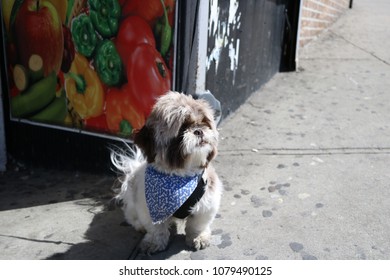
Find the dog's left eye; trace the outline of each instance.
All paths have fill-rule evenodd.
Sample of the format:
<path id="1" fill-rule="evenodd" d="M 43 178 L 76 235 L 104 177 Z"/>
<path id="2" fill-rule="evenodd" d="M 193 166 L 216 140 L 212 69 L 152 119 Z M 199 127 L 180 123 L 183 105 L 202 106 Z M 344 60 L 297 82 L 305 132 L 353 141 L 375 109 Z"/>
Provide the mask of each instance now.
<path id="1" fill-rule="evenodd" d="M 207 117 L 204 117 L 202 120 L 202 125 L 206 126 L 207 128 L 212 129 L 211 122 Z"/>

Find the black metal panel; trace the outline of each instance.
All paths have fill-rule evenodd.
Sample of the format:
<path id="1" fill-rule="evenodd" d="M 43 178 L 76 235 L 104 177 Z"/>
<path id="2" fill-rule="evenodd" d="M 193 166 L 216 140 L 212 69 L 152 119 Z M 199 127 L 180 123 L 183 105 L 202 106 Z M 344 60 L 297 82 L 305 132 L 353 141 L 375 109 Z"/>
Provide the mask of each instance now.
<path id="1" fill-rule="evenodd" d="M 117 146 L 123 147 L 123 143 L 109 139 L 83 134 L 69 132 L 62 130 L 46 128 L 41 126 L 35 126 L 24 123 L 12 122 L 8 122 L 9 128 L 7 131 L 7 149 L 12 158 L 22 162 L 24 164 L 66 170 L 76 170 L 85 171 L 93 173 L 104 173 L 113 174 L 110 158 L 110 148 Z"/>
<path id="2" fill-rule="evenodd" d="M 298 34 L 299 18 L 300 4 L 300 0 L 294 1 L 289 1 L 284 12 L 285 19 L 284 38 L 282 48 L 282 55 L 280 67 L 280 72 L 288 71 L 292 71 L 296 70 L 296 50 Z"/>
<path id="3" fill-rule="evenodd" d="M 225 39 L 228 43 L 235 42 L 239 39 L 239 52 L 236 70 L 231 71 L 231 58 L 228 45 L 222 47 L 218 61 L 212 61 L 208 69 L 206 79 L 206 87 L 221 101 L 223 110 L 223 116 L 227 115 L 245 101 L 252 92 L 258 89 L 274 75 L 278 71 L 280 66 L 285 22 L 284 12 L 286 7 L 287 0 L 249 0 L 245 1 L 238 1 L 237 19 L 241 22 L 233 26 L 228 24 L 229 31 L 228 35 Z M 218 23 L 228 23 L 231 1 L 225 0 L 218 0 L 219 12 Z M 218 34 L 210 34 L 208 42 L 208 57 L 210 58 L 216 46 L 216 36 L 220 36 Z"/>
<path id="4" fill-rule="evenodd" d="M 191 81 L 190 72 L 190 67 L 194 65 L 190 65 L 191 58 L 194 54 L 195 48 L 194 43 L 194 39 L 196 27 L 197 13 L 199 4 L 198 0 L 193 1 L 178 1 L 178 6 L 177 31 L 176 46 L 177 50 L 176 73 L 176 78 L 174 86 L 174 90 L 183 92 L 187 92 L 190 84 L 195 81 Z"/>

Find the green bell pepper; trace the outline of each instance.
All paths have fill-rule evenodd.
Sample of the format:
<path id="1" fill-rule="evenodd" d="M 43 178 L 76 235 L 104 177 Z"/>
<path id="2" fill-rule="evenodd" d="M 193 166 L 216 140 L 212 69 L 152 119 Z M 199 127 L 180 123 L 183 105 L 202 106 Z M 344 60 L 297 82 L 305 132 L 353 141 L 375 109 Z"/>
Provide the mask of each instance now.
<path id="1" fill-rule="evenodd" d="M 160 0 L 163 8 L 164 13 L 161 19 L 156 23 L 155 28 L 155 34 L 157 38 L 156 39 L 158 49 L 163 57 L 165 57 L 169 50 L 171 44 L 172 38 L 172 29 L 169 23 L 166 6 L 165 7 L 164 0 Z"/>
<path id="2" fill-rule="evenodd" d="M 75 45 L 78 52 L 86 57 L 90 57 L 93 53 L 95 49 L 97 42 L 97 37 L 92 23 L 89 17 L 85 14 L 81 14 L 81 15 L 74 19 L 72 23 L 71 30 L 73 41 Z"/>
<path id="3" fill-rule="evenodd" d="M 111 37 L 117 33 L 119 25 L 119 20 L 121 13 L 121 9 L 120 5 L 117 0 L 88 0 L 90 8 L 90 14 L 91 20 L 97 31 L 101 36 L 107 38 Z"/>
<path id="4" fill-rule="evenodd" d="M 102 82 L 109 86 L 114 86 L 118 85 L 121 81 L 122 75 L 122 62 L 120 57 L 113 42 L 107 39 L 103 41 L 98 47 L 96 52 L 95 61 L 96 70 Z"/>

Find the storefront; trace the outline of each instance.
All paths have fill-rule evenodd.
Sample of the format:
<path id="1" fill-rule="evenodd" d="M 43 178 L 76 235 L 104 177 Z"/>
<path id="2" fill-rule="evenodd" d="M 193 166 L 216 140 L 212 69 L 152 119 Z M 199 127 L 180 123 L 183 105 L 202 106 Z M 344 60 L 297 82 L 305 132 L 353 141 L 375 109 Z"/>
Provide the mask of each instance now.
<path id="1" fill-rule="evenodd" d="M 233 111 L 255 90 L 267 81 L 280 69 L 294 69 L 291 59 L 295 55 L 296 33 L 289 18 L 291 11 L 287 0 L 259 0 L 255 1 L 221 0 L 176 1 L 172 0 L 67 0 L 10 0 L 2 2 L 2 34 L 1 71 L 6 142 L 1 143 L 13 157 L 23 161 L 58 167 L 83 168 L 94 170 L 109 170 L 110 166 L 108 158 L 110 145 L 120 144 L 123 140 L 128 141 L 133 130 L 141 128 L 149 114 L 155 98 L 171 89 L 194 94 L 210 90 L 221 103 L 223 118 Z"/>

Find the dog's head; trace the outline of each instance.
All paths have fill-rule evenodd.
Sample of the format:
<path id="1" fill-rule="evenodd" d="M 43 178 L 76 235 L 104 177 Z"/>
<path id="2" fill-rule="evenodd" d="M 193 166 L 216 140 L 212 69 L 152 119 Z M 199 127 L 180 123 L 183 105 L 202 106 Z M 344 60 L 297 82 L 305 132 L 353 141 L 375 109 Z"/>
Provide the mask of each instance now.
<path id="1" fill-rule="evenodd" d="M 165 170 L 169 172 L 176 171 L 192 172 L 206 167 L 211 160 L 215 157 L 217 152 L 218 134 L 214 120 L 212 110 L 207 102 L 199 99 L 195 100 L 190 96 L 175 92 L 170 92 L 158 99 L 144 127 L 134 135 L 134 143 L 143 150 L 149 163 L 153 163 Z"/>

